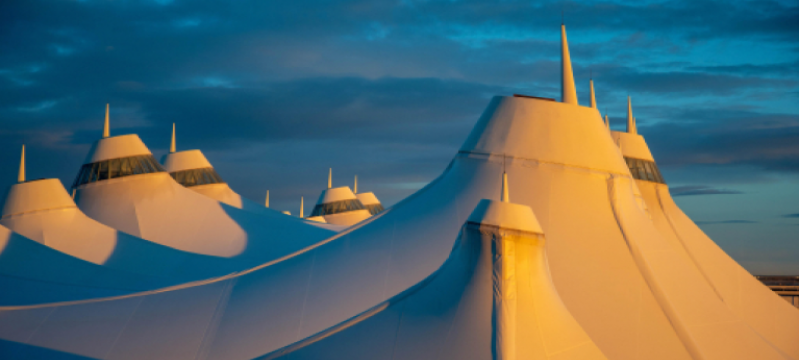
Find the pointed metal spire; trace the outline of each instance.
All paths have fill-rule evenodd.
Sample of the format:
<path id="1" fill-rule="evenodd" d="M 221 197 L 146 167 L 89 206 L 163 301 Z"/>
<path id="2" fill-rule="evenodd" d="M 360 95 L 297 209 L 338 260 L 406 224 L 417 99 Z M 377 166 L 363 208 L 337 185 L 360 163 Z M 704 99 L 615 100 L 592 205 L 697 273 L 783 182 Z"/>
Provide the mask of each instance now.
<path id="1" fill-rule="evenodd" d="M 633 116 L 632 108 L 631 103 L 631 99 L 628 95 L 628 103 L 627 124 L 627 132 L 631 134 L 637 134 L 637 129 L 634 117 Z"/>
<path id="2" fill-rule="evenodd" d="M 269 208 L 269 190 L 266 191 L 265 207 Z"/>
<path id="3" fill-rule="evenodd" d="M 594 86 L 593 79 L 591 79 L 590 82 L 590 107 L 595 109 L 597 108 L 595 96 Z"/>
<path id="4" fill-rule="evenodd" d="M 358 186 L 357 175 L 355 175 L 354 182 L 354 186 L 353 193 L 357 194 L 358 192 Z"/>
<path id="5" fill-rule="evenodd" d="M 175 123 L 173 123 L 172 135 L 170 149 L 170 153 L 175 153 L 176 151 L 176 142 L 175 127 Z"/>
<path id="6" fill-rule="evenodd" d="M 329 171 L 328 184 L 328 189 L 331 189 L 332 187 L 332 169 L 331 167 Z"/>
<path id="7" fill-rule="evenodd" d="M 25 181 L 25 146 L 23 143 L 22 148 L 21 157 L 19 170 L 18 177 L 18 182 L 20 183 L 24 183 Z"/>
<path id="8" fill-rule="evenodd" d="M 608 130 L 609 131 L 610 131 L 610 127 L 609 118 L 607 114 L 605 116 L 605 123 Z"/>
<path id="9" fill-rule="evenodd" d="M 301 197 L 301 202 L 299 216 L 300 218 L 304 218 L 304 199 L 305 198 Z"/>
<path id="10" fill-rule="evenodd" d="M 502 190 L 501 201 L 504 202 L 510 202 L 509 197 L 509 190 L 508 186 L 507 173 L 503 171 L 503 177 Z"/>
<path id="11" fill-rule="evenodd" d="M 105 119 L 103 131 L 103 138 L 107 138 L 110 136 L 109 117 L 109 105 L 111 104 L 107 104 L 105 116 Z"/>
<path id="12" fill-rule="evenodd" d="M 561 45 L 562 54 L 561 65 L 561 75 L 562 81 L 561 85 L 562 89 L 562 102 L 575 105 L 578 105 L 578 100 L 574 80 L 568 46 L 565 25 L 562 24 L 561 29 L 562 40 Z"/>

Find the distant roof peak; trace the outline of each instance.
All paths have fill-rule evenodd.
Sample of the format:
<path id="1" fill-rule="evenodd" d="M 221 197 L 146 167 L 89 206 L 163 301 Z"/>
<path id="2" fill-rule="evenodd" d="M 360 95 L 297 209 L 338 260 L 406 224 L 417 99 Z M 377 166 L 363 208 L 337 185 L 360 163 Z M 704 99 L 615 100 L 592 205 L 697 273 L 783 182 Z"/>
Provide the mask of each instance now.
<path id="1" fill-rule="evenodd" d="M 627 132 L 631 134 L 637 134 L 637 128 L 636 124 L 635 119 L 633 116 L 632 108 L 631 103 L 631 98 L 632 97 L 628 96 L 628 103 L 627 124 Z"/>
<path id="2" fill-rule="evenodd" d="M 109 113 L 110 104 L 107 103 L 105 115 L 105 118 L 103 132 L 103 138 L 107 138 L 110 137 Z"/>
<path id="3" fill-rule="evenodd" d="M 18 176 L 18 183 L 22 183 L 25 182 L 25 145 L 23 144 L 22 146 L 21 157 Z"/>
<path id="4" fill-rule="evenodd" d="M 173 123 L 172 130 L 172 134 L 170 148 L 170 153 L 175 153 L 176 151 L 176 140 L 175 127 L 175 123 Z"/>

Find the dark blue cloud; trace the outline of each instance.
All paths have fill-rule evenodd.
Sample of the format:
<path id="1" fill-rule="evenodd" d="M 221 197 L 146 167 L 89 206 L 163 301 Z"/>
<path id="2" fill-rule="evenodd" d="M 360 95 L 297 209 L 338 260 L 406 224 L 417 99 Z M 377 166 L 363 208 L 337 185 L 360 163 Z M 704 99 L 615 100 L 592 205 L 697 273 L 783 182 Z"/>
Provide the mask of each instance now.
<path id="1" fill-rule="evenodd" d="M 758 223 L 757 221 L 745 220 L 725 220 L 723 221 L 696 221 L 694 222 L 698 225 L 706 225 L 727 224 L 754 224 Z"/>
<path id="2" fill-rule="evenodd" d="M 713 188 L 708 186 L 678 186 L 676 187 L 670 187 L 670 193 L 674 196 L 683 196 L 706 195 L 712 195 L 735 194 L 742 194 L 743 192 L 735 190 Z"/>
<path id="3" fill-rule="evenodd" d="M 165 151 L 172 122 L 177 123 L 179 148 L 201 148 L 233 187 L 256 200 L 270 187 L 276 206 L 293 206 L 299 196 L 315 197 L 323 186 L 328 166 L 342 183 L 356 173 L 391 204 L 440 173 L 474 124 L 491 95 L 519 93 L 548 97 L 559 97 L 559 26 L 564 9 L 580 98 L 587 103 L 587 78 L 593 73 L 600 109 L 621 126 L 627 94 L 632 95 L 637 119 L 669 183 L 710 183 L 703 179 L 683 178 L 677 170 L 689 168 L 725 174 L 725 179 L 746 182 L 765 173 L 793 174 L 799 170 L 798 72 L 799 5 L 773 1 L 733 3 L 716 1 L 604 2 L 365 1 L 84 1 L 11 0 L 0 3 L 0 162 L 7 171 L 2 184 L 13 182 L 20 144 L 27 143 L 32 177 L 59 177 L 70 184 L 91 142 L 99 136 L 105 102 L 111 102 L 112 133 L 138 133 L 157 155 Z M 710 187 L 701 191 L 726 191 Z"/>

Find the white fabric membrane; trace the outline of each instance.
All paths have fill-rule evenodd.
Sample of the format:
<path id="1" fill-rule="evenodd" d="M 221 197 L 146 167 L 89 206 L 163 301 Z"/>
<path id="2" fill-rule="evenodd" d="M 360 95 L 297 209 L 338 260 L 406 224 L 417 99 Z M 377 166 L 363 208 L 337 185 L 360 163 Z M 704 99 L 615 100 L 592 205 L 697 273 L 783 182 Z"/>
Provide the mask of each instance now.
<path id="1" fill-rule="evenodd" d="M 513 202 L 531 207 L 547 239 L 546 252 L 554 286 L 563 304 L 601 353 L 609 359 L 784 359 L 799 357 L 795 348 L 777 333 L 784 331 L 795 338 L 793 328 L 772 317 L 753 318 L 732 309 L 718 295 L 701 270 L 652 223 L 622 157 L 595 109 L 531 98 L 495 97 L 446 171 L 425 188 L 391 208 L 354 227 L 296 253 L 237 274 L 163 290 L 72 303 L 0 308 L 0 350 L 18 356 L 40 354 L 116 358 L 176 359 L 180 358 L 243 359 L 267 355 L 342 324 L 424 282 L 447 261 L 466 218 L 481 199 L 498 199 L 502 171 L 507 171 Z M 113 196 L 139 205 L 126 211 L 150 210 L 148 184 L 137 186 L 140 191 L 92 190 L 93 201 Z M 154 219 L 139 220 L 145 239 L 151 230 L 166 237 L 173 234 Z M 486 327 L 454 326 L 466 336 L 486 337 L 476 333 Z M 752 296 L 746 306 L 754 310 L 772 303 Z M 183 193 L 168 199 L 172 202 L 196 201 Z M 201 221 L 220 214 L 187 214 Z M 397 312 L 383 311 L 374 317 L 396 316 Z M 443 305 L 441 312 L 460 311 Z M 434 334 L 439 335 L 435 326 L 424 329 Z M 364 344 L 364 351 L 378 347 Z M 400 349 L 425 353 L 424 349 Z"/>

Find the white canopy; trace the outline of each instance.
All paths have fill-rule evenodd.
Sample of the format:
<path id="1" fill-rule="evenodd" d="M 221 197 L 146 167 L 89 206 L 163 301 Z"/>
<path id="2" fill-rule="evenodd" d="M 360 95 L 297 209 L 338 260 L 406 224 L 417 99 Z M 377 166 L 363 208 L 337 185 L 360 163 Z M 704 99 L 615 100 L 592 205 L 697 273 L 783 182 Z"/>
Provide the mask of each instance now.
<path id="1" fill-rule="evenodd" d="M 174 281 L 107 268 L 70 256 L 13 232 L 0 224 L 0 290 L 0 305 L 7 309 L 14 309 L 14 306 L 67 301 L 120 295 L 145 290 L 165 287 L 174 284 Z M 4 318 L 0 314 L 0 323 L 4 323 L 13 328 L 20 329 L 21 323 Z M 0 342 L 0 354 L 7 354 L 4 350 Z"/>
<path id="2" fill-rule="evenodd" d="M 646 180 L 635 180 L 648 207 L 652 222 L 664 239 L 670 243 L 676 251 L 697 268 L 701 279 L 706 280 L 714 292 L 733 313 L 779 349 L 794 358 L 799 358 L 799 344 L 796 340 L 799 333 L 799 312 L 792 306 L 777 296 L 730 257 L 715 243 L 676 205 L 669 192 L 668 185 Z M 622 132 L 613 132 L 613 137 L 620 142 L 623 156 L 654 161 L 643 136 Z"/>
<path id="3" fill-rule="evenodd" d="M 790 359 L 793 349 L 779 348 L 727 306 L 694 266 L 660 234 L 636 199 L 631 176 L 622 157 L 595 109 L 538 99 L 498 97 L 493 100 L 447 170 L 427 187 L 382 213 L 323 242 L 242 273 L 163 292 L 147 292 L 109 300 L 0 309 L 0 318 L 15 320 L 0 322 L 0 338 L 31 351 L 45 349 L 94 357 L 175 358 L 244 359 L 271 353 L 337 326 L 423 282 L 447 261 L 462 225 L 481 198 L 498 199 L 503 165 L 513 187 L 513 201 L 532 207 L 547 238 L 546 251 L 555 288 L 569 312 L 606 357 L 614 359 L 681 359 L 704 358 L 745 359 Z M 55 311 L 59 317 L 42 319 L 42 315 Z M 89 320 L 85 314 L 107 314 Z M 776 319 L 762 320 L 776 326 Z"/>
<path id="4" fill-rule="evenodd" d="M 226 257 L 235 257 L 253 265 L 276 258 L 310 245 L 335 233 L 307 222 L 270 211 L 256 214 L 226 205 L 190 190 L 176 183 L 167 172 L 151 172 L 118 177 L 82 184 L 77 187 L 76 203 L 84 213 L 95 220 L 124 232 L 167 246 L 194 253 Z M 116 156 L 141 155 L 139 151 L 127 152 L 127 148 L 146 149 L 143 144 L 134 147 L 130 144 L 141 142 L 136 135 L 125 135 L 129 140 L 126 147 L 118 148 L 113 144 L 105 143 L 119 137 L 98 140 L 92 149 L 105 149 Z M 98 158 L 90 153 L 88 159 Z"/>
<path id="5" fill-rule="evenodd" d="M 283 215 L 281 212 L 274 210 L 243 197 L 231 189 L 229 185 L 225 182 L 217 182 L 191 186 L 188 189 L 230 206 L 247 211 L 268 216 Z M 174 174 L 181 171 L 203 169 L 214 169 L 211 164 L 200 150 L 188 150 L 177 152 L 171 152 L 163 156 L 161 162 L 168 173 Z M 332 231 L 341 231 L 344 227 L 332 225 L 326 225 L 311 221 L 302 221 L 308 225 L 319 227 Z"/>
<path id="6" fill-rule="evenodd" d="M 350 226 L 360 222 L 368 218 L 372 215 L 362 204 L 349 187 L 345 186 L 343 187 L 330 188 L 323 190 L 312 213 L 312 217 L 322 216 L 326 223 L 337 225 Z"/>
<path id="7" fill-rule="evenodd" d="M 207 278 L 226 274 L 244 268 L 242 264 L 230 259 L 202 255 L 181 251 L 138 238 L 118 231 L 89 218 L 79 210 L 58 179 L 44 179 L 12 185 L 7 195 L 0 223 L 12 230 L 37 242 L 64 253 L 86 261 L 113 269 L 165 278 L 163 282 L 170 281 L 174 283 Z"/>
<path id="8" fill-rule="evenodd" d="M 451 254 L 443 266 L 417 285 L 349 320 L 334 327 L 258 359 L 322 359 L 326 358 L 359 359 L 606 359 L 562 303 L 552 282 L 546 261 L 542 230 L 529 207 L 505 202 L 482 200 L 464 225 Z"/>

